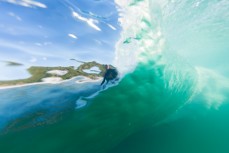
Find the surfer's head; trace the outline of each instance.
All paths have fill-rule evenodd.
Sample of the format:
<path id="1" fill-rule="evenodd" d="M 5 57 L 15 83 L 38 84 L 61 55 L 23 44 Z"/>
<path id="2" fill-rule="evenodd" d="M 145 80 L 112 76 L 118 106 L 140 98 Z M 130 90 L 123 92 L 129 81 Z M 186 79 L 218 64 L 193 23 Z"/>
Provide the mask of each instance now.
<path id="1" fill-rule="evenodd" d="M 105 65 L 107 70 L 108 69 L 111 67 L 109 65 Z"/>

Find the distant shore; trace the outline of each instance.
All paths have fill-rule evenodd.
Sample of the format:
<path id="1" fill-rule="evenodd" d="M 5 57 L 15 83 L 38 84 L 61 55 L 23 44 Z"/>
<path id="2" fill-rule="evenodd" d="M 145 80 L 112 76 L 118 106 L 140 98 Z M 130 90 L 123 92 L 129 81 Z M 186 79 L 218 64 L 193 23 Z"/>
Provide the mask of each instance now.
<path id="1" fill-rule="evenodd" d="M 5 81 L 0 81 L 0 89 L 5 89 L 10 88 L 21 87 L 30 85 L 45 84 L 55 84 L 70 80 L 75 78 L 79 76 L 84 77 L 86 77 L 84 79 L 77 82 L 78 83 L 90 82 L 94 82 L 94 80 L 97 80 L 102 77 L 106 70 L 105 66 L 94 61 L 90 62 L 85 62 L 75 69 L 74 66 L 64 67 L 59 66 L 57 67 L 43 67 L 33 66 L 27 69 L 28 71 L 31 75 L 31 77 L 24 79 Z M 91 69 L 96 67 L 99 71 L 98 73 L 94 73 L 93 69 Z M 83 71 L 88 70 L 88 73 Z"/>
<path id="2" fill-rule="evenodd" d="M 76 80 L 75 83 L 78 84 L 93 82 L 97 82 L 101 80 L 103 78 L 99 77 L 97 79 L 93 79 L 83 76 L 77 76 L 75 77 L 74 77 L 70 79 L 57 81 L 55 80 L 52 81 L 51 78 L 49 81 L 45 81 L 41 82 L 31 83 L 20 85 L 4 86 L 0 86 L 0 90 L 15 88 L 17 88 L 29 86 L 37 85 L 52 84 L 59 84 L 73 80 L 78 78 L 82 78 L 83 79 Z"/>

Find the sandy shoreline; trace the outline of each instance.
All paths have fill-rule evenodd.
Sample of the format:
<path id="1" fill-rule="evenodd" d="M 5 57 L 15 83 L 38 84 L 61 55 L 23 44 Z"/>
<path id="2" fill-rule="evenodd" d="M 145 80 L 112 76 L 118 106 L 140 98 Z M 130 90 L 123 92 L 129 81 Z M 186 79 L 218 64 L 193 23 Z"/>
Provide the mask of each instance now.
<path id="1" fill-rule="evenodd" d="M 36 85 L 51 84 L 59 84 L 70 81 L 75 79 L 80 78 L 80 79 L 75 81 L 76 84 L 79 84 L 93 82 L 97 82 L 101 80 L 103 78 L 98 78 L 94 80 L 84 76 L 77 76 L 70 79 L 66 80 L 59 80 L 59 81 L 55 78 L 57 77 L 53 77 L 53 81 L 51 77 L 47 80 L 49 81 L 39 82 L 32 83 L 20 85 L 5 86 L 4 88 L 4 86 L 0 87 L 0 91 L 1 89 L 5 89 L 18 88 L 23 87 Z"/>
<path id="2" fill-rule="evenodd" d="M 75 81 L 75 82 L 79 84 L 82 83 L 95 82 L 102 80 L 102 78 L 98 78 L 94 80 L 87 77 L 83 77 L 85 78 Z"/>
<path id="3" fill-rule="evenodd" d="M 52 71 L 48 71 L 47 73 L 59 76 L 62 76 L 68 73 L 68 71 L 66 70 L 50 70 Z"/>

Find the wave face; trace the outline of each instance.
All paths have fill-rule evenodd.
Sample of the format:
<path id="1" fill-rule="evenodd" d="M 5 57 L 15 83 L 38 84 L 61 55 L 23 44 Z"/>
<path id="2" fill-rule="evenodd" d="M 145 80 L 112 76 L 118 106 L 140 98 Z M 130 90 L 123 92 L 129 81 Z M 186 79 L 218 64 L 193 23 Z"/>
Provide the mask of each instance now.
<path id="1" fill-rule="evenodd" d="M 153 110 L 147 111 L 153 113 L 148 116 L 163 114 L 169 118 L 154 127 L 148 126 L 148 130 L 142 130 L 130 136 L 116 147 L 111 153 L 129 152 L 134 153 L 142 152 L 146 153 L 155 152 L 187 152 L 185 153 L 204 152 L 212 153 L 221 152 L 228 152 L 228 146 L 224 143 L 228 141 L 228 134 L 227 129 L 229 125 L 226 117 L 229 109 L 228 103 L 229 87 L 228 55 L 229 45 L 227 41 L 229 37 L 229 1 L 225 0 L 217 1 L 193 0 L 162 0 L 158 1 L 150 0 L 132 0 L 126 1 L 116 0 L 117 4 L 122 8 L 120 21 L 124 30 L 116 47 L 116 62 L 124 77 L 123 81 L 126 79 L 136 83 L 134 89 L 136 93 L 140 93 L 143 88 L 145 93 L 153 91 L 151 98 L 144 99 L 142 103 L 150 101 L 152 107 L 161 112 Z M 163 91 L 164 95 L 154 90 L 154 87 L 162 87 L 157 91 Z M 151 124 L 155 125 L 156 120 L 153 117 Z M 139 144 L 133 147 L 128 147 L 129 144 Z M 141 82 L 138 80 L 143 80 L 148 76 L 146 80 Z M 151 81 L 156 78 L 157 81 Z M 158 99 L 153 98 L 158 97 Z"/>
<path id="2" fill-rule="evenodd" d="M 173 84 L 172 89 L 180 88 L 181 84 L 184 86 L 186 79 L 192 82 L 191 97 L 202 96 L 208 107 L 212 106 L 216 108 L 228 100 L 227 97 L 229 86 L 229 70 L 227 66 L 229 63 L 227 59 L 229 46 L 227 42 L 229 35 L 229 12 L 228 14 L 229 3 L 227 0 L 217 1 L 202 1 L 198 0 L 190 1 L 177 1 L 161 0 L 160 2 L 152 0 L 145 0 L 127 1 L 115 0 L 121 10 L 120 13 L 121 18 L 119 20 L 123 29 L 122 36 L 116 46 L 116 56 L 115 61 L 117 66 L 123 75 L 134 70 L 139 64 L 147 67 L 163 65 L 164 68 L 162 70 L 165 84 Z"/>
<path id="3" fill-rule="evenodd" d="M 209 137 L 204 138 L 206 135 L 229 125 L 224 123 L 225 118 L 220 121 L 220 126 L 214 126 L 208 133 L 206 129 L 217 123 L 217 119 L 229 114 L 224 110 L 229 110 L 227 105 L 229 92 L 227 51 L 229 48 L 227 41 L 229 36 L 229 2 L 226 0 L 216 1 L 192 0 L 194 1 L 184 0 L 162 0 L 158 1 L 150 0 L 116 0 L 117 8 L 120 9 L 120 22 L 123 29 L 120 40 L 116 45 L 116 51 L 115 62 L 121 74 L 122 79 L 118 84 L 100 92 L 96 96 L 80 98 L 87 102 L 87 106 L 69 113 L 64 120 L 53 125 L 27 130 L 13 134 L 0 137 L 0 142 L 5 146 L 2 150 L 9 150 L 12 152 L 16 151 L 6 146 L 13 139 L 18 152 L 78 152 L 82 153 L 101 152 L 105 152 L 117 146 L 112 152 L 141 152 L 145 153 L 152 152 L 209 152 L 217 150 L 217 148 L 206 149 L 209 143 L 213 144 L 217 141 L 209 141 Z M 191 144 L 199 148 L 198 144 L 203 142 L 203 148 L 199 150 L 186 150 L 175 143 L 176 141 L 189 148 Z M 32 147 L 23 149 L 21 146 L 26 146 L 30 137 L 33 137 Z M 196 131 L 187 135 L 183 128 Z M 141 146 L 143 148 L 138 148 L 134 145 L 128 148 L 128 142 Z M 217 140 L 225 143 L 227 139 L 222 139 L 220 134 Z M 190 122 L 184 122 L 178 118 L 184 119 L 187 115 Z M 192 121 L 193 111 L 195 114 L 194 118 L 201 118 L 196 121 Z M 200 141 L 193 138 L 197 133 L 201 139 Z M 212 114 L 216 114 L 213 124 L 209 118 L 215 116 Z M 190 143 L 183 144 L 188 138 Z M 203 131 L 206 133 L 201 135 L 198 131 Z M 160 141 L 160 136 L 167 141 Z M 226 148 L 228 147 L 222 143 L 220 145 Z M 196 124 L 201 125 L 201 128 L 197 128 Z M 148 129 L 143 133 L 141 129 Z M 175 136 L 170 131 L 176 132 Z M 211 140 L 215 135 L 210 135 Z M 52 145 L 45 145 L 49 143 L 50 141 Z M 163 150 L 167 148 L 174 150 Z M 224 108 L 222 112 L 220 108 Z M 156 148 L 149 148 L 153 146 Z"/>

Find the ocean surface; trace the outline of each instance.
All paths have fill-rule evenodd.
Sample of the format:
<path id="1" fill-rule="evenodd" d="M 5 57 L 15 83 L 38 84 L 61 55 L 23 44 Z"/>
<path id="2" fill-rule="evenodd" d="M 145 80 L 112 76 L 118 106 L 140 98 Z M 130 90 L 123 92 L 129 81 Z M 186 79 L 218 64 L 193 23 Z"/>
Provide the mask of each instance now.
<path id="1" fill-rule="evenodd" d="M 119 82 L 104 89 L 100 88 L 100 82 L 76 83 L 78 78 L 58 84 L 48 84 L 34 85 L 17 88 L 0 89 L 0 152 L 5 153 L 229 153 L 229 147 L 229 59 L 229 10 L 229 0 L 223 0 L 130 0 L 115 0 L 119 13 L 122 30 L 120 40 L 116 43 L 115 60 L 115 65 L 119 70 L 121 78 Z"/>

